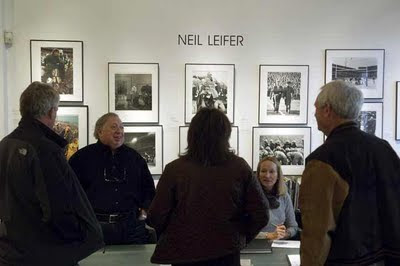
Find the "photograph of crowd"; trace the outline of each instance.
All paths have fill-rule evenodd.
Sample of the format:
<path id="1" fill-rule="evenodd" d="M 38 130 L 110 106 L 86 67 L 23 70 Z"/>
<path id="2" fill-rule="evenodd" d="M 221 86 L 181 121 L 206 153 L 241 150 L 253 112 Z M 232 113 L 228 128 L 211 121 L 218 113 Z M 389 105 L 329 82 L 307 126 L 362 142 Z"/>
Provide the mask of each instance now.
<path id="1" fill-rule="evenodd" d="M 115 110 L 152 110 L 152 74 L 115 74 Z"/>
<path id="2" fill-rule="evenodd" d="M 267 105 L 267 115 L 300 115 L 300 99 L 301 77 L 301 72 L 267 72 L 267 93 L 266 97 Z"/>
<path id="3" fill-rule="evenodd" d="M 73 49 L 71 48 L 45 47 L 41 47 L 41 81 L 45 83 L 51 84 L 60 94 L 74 94 L 73 87 Z"/>
<path id="4" fill-rule="evenodd" d="M 359 115 L 356 121 L 357 123 L 359 128 L 363 131 L 370 134 L 375 135 L 376 127 L 376 115 L 377 117 L 376 111 L 360 111 Z"/>
<path id="5" fill-rule="evenodd" d="M 67 140 L 68 143 L 64 150 L 64 153 L 67 160 L 79 149 L 79 115 L 58 115 L 53 129 L 57 134 Z"/>
<path id="6" fill-rule="evenodd" d="M 282 165 L 304 165 L 304 135 L 260 135 L 259 142 L 259 160 L 267 156 L 272 156 L 276 158 Z"/>
<path id="7" fill-rule="evenodd" d="M 215 108 L 220 110 L 226 114 L 228 106 L 227 98 L 228 92 L 228 87 L 226 81 L 227 81 L 228 73 L 224 71 L 193 71 L 192 90 L 192 114 L 196 114 L 199 109 L 204 107 L 211 108 Z"/>
<path id="8" fill-rule="evenodd" d="M 351 83 L 360 89 L 377 89 L 376 82 L 378 70 L 377 59 L 372 57 L 332 57 L 332 80 L 342 80 Z"/>
<path id="9" fill-rule="evenodd" d="M 125 140 L 125 144 L 130 147 L 136 150 L 145 160 L 149 166 L 156 166 L 156 159 L 155 161 L 156 153 L 156 141 L 155 132 L 125 132 L 124 134 Z"/>

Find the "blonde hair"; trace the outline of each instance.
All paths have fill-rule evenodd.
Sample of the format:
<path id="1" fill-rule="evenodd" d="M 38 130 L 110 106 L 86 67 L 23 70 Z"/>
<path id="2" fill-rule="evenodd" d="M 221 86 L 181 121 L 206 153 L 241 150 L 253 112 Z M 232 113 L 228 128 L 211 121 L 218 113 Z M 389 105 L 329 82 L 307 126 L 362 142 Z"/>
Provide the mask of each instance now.
<path id="1" fill-rule="evenodd" d="M 281 196 L 285 194 L 286 194 L 287 190 L 286 184 L 285 184 L 282 170 L 281 165 L 278 160 L 274 157 L 272 157 L 266 156 L 268 157 L 263 157 L 259 162 L 257 168 L 257 178 L 259 181 L 259 176 L 261 168 L 261 164 L 266 161 L 270 161 L 274 163 L 276 165 L 277 169 L 277 174 L 278 176 L 277 181 L 274 185 L 273 190 L 272 188 L 272 193 L 276 195 L 277 196 Z"/>

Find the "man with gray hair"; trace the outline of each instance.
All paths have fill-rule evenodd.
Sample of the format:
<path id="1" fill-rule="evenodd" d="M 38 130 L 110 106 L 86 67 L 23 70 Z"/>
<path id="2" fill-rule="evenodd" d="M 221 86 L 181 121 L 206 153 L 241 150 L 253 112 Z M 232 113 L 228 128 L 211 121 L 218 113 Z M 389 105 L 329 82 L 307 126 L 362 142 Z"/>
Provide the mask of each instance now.
<path id="1" fill-rule="evenodd" d="M 325 143 L 318 148 L 307 157 L 300 190 L 299 201 L 301 211 L 303 228 L 301 239 L 301 264 L 305 266 L 330 265 L 400 265 L 400 160 L 397 154 L 386 141 L 364 132 L 359 129 L 355 121 L 363 103 L 362 92 L 353 86 L 342 81 L 334 81 L 323 86 L 315 102 L 315 115 L 318 125 L 318 129 L 327 136 Z"/>
<path id="2" fill-rule="evenodd" d="M 124 144 L 124 127 L 118 115 L 110 112 L 103 115 L 96 121 L 94 135 L 98 141 L 79 150 L 70 158 L 69 162 L 76 174 L 91 203 L 104 234 L 104 240 L 107 245 L 116 244 L 141 244 L 154 243 L 156 237 L 146 226 L 145 222 L 147 210 L 155 194 L 154 182 L 145 160 L 139 153 L 127 144 Z M 147 151 L 152 144 L 148 136 L 142 136 L 144 147 Z"/>
<path id="3" fill-rule="evenodd" d="M 22 117 L 17 128 L 0 142 L 0 265 L 59 265 L 72 266 L 82 259 L 104 246 L 101 229 L 88 200 L 73 171 L 66 161 L 62 150 L 68 142 L 52 131 L 57 114 L 59 99 L 59 95 L 50 85 L 39 82 L 34 82 L 25 89 L 20 98 L 20 112 Z"/>

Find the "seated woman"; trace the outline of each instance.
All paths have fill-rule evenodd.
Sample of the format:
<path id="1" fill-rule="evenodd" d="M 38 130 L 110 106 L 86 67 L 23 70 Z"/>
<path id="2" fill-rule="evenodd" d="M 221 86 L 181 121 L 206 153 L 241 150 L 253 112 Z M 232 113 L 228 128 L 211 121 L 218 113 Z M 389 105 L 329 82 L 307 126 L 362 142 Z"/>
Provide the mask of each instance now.
<path id="1" fill-rule="evenodd" d="M 256 238 L 266 238 L 269 240 L 288 239 L 294 237 L 297 233 L 298 229 L 298 225 L 295 219 L 295 215 L 292 202 L 289 195 L 284 181 L 280 163 L 275 157 L 264 157 L 259 163 L 257 169 L 257 177 L 261 184 L 265 194 L 268 199 L 270 207 L 270 219 L 267 225 L 260 232 Z"/>

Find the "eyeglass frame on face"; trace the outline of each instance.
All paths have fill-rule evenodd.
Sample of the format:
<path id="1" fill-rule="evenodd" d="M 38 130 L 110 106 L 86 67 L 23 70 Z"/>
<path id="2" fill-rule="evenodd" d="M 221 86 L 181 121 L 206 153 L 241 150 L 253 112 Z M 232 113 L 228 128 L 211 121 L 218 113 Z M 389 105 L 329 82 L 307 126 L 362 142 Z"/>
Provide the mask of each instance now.
<path id="1" fill-rule="evenodd" d="M 108 128 L 112 131 L 115 132 L 118 130 L 122 131 L 123 133 L 124 131 L 124 126 L 122 125 L 119 126 L 115 123 L 113 124 Z"/>

